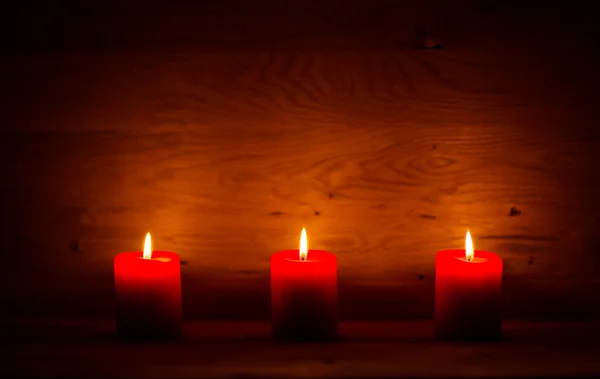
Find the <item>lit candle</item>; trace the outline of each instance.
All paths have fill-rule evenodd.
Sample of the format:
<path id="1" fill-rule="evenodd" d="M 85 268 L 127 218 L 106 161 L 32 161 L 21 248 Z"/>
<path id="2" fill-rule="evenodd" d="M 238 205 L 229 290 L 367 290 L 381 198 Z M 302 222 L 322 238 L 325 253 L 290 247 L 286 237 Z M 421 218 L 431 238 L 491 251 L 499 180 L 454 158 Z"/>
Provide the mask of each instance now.
<path id="1" fill-rule="evenodd" d="M 182 320 L 182 303 L 180 269 L 180 259 L 176 253 L 163 251 L 152 251 L 150 233 L 148 233 L 144 245 L 144 251 L 120 253 L 114 258 L 114 266 L 116 297 L 116 313 L 117 333 L 122 337 L 146 339 L 159 338 L 172 338 L 177 337 L 181 334 Z"/>
<path id="2" fill-rule="evenodd" d="M 287 250 L 278 252 L 272 255 L 270 262 L 271 270 L 271 305 L 272 327 L 274 336 L 281 339 L 296 340 L 331 340 L 337 336 L 338 318 L 338 296 L 337 263 L 336 257 L 328 251 L 308 250 L 308 243 L 305 228 L 301 233 L 300 250 Z"/>
<path id="3" fill-rule="evenodd" d="M 436 258 L 435 303 L 435 325 L 436 333 L 440 338 L 477 340 L 497 339 L 501 336 L 501 302 L 503 262 L 495 253 L 473 249 L 473 243 L 469 232 L 467 231 L 465 246 L 465 250 L 446 250 L 438 252 Z"/>

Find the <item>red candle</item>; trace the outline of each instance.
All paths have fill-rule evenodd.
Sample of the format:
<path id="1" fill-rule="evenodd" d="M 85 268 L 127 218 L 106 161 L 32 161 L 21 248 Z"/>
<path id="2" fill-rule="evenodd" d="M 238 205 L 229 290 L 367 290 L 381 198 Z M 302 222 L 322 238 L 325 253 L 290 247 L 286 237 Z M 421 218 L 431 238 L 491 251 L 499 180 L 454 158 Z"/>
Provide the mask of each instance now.
<path id="1" fill-rule="evenodd" d="M 177 337 L 181 334 L 182 322 L 182 303 L 180 269 L 180 259 L 176 253 L 163 251 L 152 251 L 149 232 L 146 237 L 144 251 L 120 253 L 114 258 L 114 267 L 116 294 L 116 313 L 117 333 L 123 337 L 144 339 Z"/>
<path id="2" fill-rule="evenodd" d="M 330 252 L 314 250 L 309 250 L 305 231 L 303 228 L 300 243 L 300 250 L 291 250 L 281 251 L 273 254 L 270 261 L 271 271 L 271 305 L 272 327 L 274 336 L 281 339 L 294 340 L 320 341 L 333 339 L 337 336 L 338 318 L 338 302 L 337 261 L 335 256 Z"/>
<path id="3" fill-rule="evenodd" d="M 466 250 L 446 250 L 438 252 L 436 258 L 435 307 L 435 325 L 436 333 L 440 338 L 475 340 L 486 340 L 499 338 L 501 334 L 501 304 L 502 278 L 503 266 L 502 261 L 495 253 L 478 250 L 474 250 L 470 234 L 467 230 Z"/>

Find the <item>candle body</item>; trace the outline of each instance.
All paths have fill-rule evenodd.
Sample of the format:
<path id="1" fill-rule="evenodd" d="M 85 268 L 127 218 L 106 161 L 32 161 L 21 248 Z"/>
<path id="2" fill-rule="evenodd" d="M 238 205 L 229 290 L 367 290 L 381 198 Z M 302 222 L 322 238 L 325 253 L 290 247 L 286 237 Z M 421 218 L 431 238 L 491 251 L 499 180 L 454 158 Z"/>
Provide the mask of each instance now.
<path id="1" fill-rule="evenodd" d="M 470 262 L 465 260 L 465 250 L 445 250 L 438 252 L 436 259 L 435 300 L 435 329 L 438 337 L 450 339 L 479 340 L 498 339 L 501 335 L 502 273 L 503 267 L 501 259 L 494 253 L 479 250 L 475 251 L 474 260 Z"/>
<path id="2" fill-rule="evenodd" d="M 168 338 L 175 338 L 181 335 L 182 321 L 182 300 L 181 289 L 180 260 L 177 254 L 170 252 L 154 251 L 151 259 L 142 259 L 142 252 L 130 252 L 118 254 L 115 258 L 114 263 L 116 298 L 116 313 L 117 333 L 123 337 L 139 339 Z"/>
<path id="3" fill-rule="evenodd" d="M 276 338 L 290 340 L 325 341 L 333 339 L 337 336 L 338 322 L 338 295 L 337 262 L 336 258 L 332 253 L 323 251 L 309 250 L 306 261 L 300 261 L 298 250 L 279 251 L 271 256 L 271 312 L 273 333 Z"/>

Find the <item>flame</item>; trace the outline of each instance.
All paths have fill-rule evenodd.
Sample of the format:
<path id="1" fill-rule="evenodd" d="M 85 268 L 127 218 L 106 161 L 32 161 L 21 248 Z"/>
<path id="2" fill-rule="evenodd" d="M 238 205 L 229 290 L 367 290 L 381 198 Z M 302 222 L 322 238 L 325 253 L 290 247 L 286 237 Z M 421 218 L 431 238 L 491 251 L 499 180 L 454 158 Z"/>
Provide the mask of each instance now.
<path id="1" fill-rule="evenodd" d="M 474 249 L 472 239 L 469 231 L 467 229 L 465 244 L 466 261 L 473 261 L 474 257 Z"/>
<path id="2" fill-rule="evenodd" d="M 305 228 L 303 228 L 302 231 L 300 241 L 299 257 L 301 261 L 305 261 L 307 260 L 308 248 L 307 236 Z"/>
<path id="3" fill-rule="evenodd" d="M 151 259 L 152 257 L 152 246 L 150 233 L 148 232 L 145 239 L 143 254 L 143 259 Z"/>

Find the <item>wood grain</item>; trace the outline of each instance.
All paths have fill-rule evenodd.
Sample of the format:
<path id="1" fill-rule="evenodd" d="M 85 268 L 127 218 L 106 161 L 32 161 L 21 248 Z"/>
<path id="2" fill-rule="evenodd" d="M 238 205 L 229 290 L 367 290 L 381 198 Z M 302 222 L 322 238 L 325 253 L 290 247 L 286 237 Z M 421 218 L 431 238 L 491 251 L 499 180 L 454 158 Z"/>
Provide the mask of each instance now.
<path id="1" fill-rule="evenodd" d="M 537 323 L 513 321 L 506 323 L 503 341 L 495 343 L 446 343 L 433 340 L 433 325 L 429 322 L 341 323 L 341 339 L 335 343 L 317 344 L 280 344 L 270 338 L 268 323 L 228 322 L 198 322 L 185 324 L 185 340 L 165 343 L 132 343 L 113 339 L 114 324 L 100 320 L 30 320 L 17 324 L 1 324 L 5 337 L 1 345 L 0 372 L 1 377 L 155 378 L 228 377 L 396 377 L 558 377 L 594 377 L 600 373 L 599 350 L 597 339 L 600 329 L 598 323 Z"/>
<path id="2" fill-rule="evenodd" d="M 112 312 L 112 259 L 117 252 L 140 249 L 145 232 L 151 230 L 156 248 L 177 251 L 181 255 L 186 318 L 265 318 L 268 314 L 268 258 L 274 251 L 296 247 L 301 227 L 308 229 L 311 247 L 333 251 L 339 258 L 341 315 L 348 319 L 387 319 L 431 316 L 435 251 L 461 246 L 467 227 L 473 233 L 476 248 L 497 252 L 505 262 L 505 311 L 509 316 L 554 318 L 600 316 L 597 301 L 600 279 L 596 268 L 600 262 L 599 142 L 593 105 L 598 82 L 586 37 L 574 40 L 572 26 L 555 24 L 524 8 L 516 12 L 500 7 L 495 13 L 460 1 L 453 7 L 417 7 L 414 2 L 385 2 L 346 8 L 328 28 L 327 17 L 311 24 L 310 17 L 320 10 L 336 16 L 336 6 L 299 8 L 297 22 L 282 8 L 258 7 L 245 17 L 242 4 L 221 8 L 213 2 L 177 2 L 178 7 L 127 8 L 131 15 L 144 8 L 151 20 L 162 19 L 166 26 L 155 32 L 137 16 L 131 18 L 125 43 L 90 35 L 89 47 L 71 34 L 63 51 L 38 49 L 12 55 L 1 64 L 7 97 L 2 125 L 2 236 L 3 282 L 19 295 L 4 294 L 9 314 L 108 315 Z M 448 47 L 442 50 L 414 49 L 415 32 L 424 28 L 439 34 Z M 244 30 L 237 18 L 258 26 Z M 115 8 L 114 21 L 127 13 Z M 217 28 L 218 20 L 231 20 Z"/>

